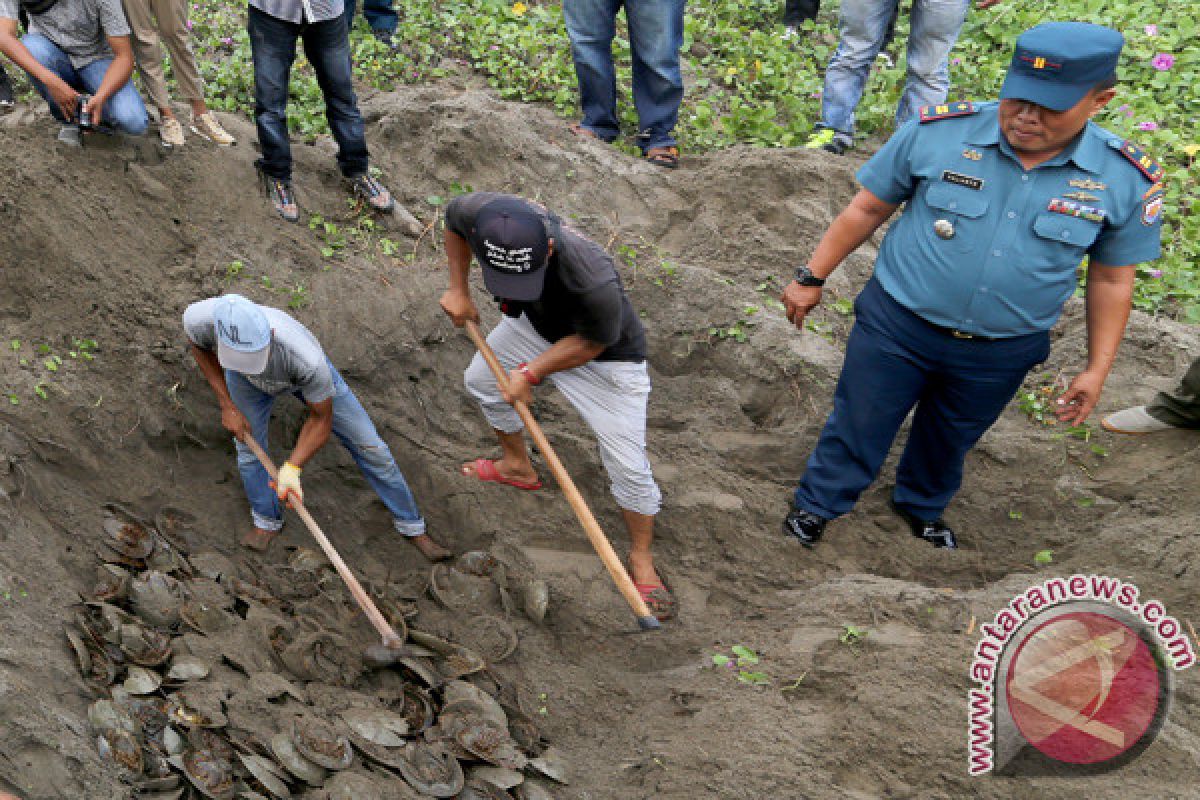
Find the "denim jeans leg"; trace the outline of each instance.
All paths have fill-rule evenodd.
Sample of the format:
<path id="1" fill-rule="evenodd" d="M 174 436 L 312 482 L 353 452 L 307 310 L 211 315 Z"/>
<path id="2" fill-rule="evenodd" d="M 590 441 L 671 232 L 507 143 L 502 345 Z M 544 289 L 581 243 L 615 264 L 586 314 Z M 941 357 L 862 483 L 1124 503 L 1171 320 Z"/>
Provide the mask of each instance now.
<path id="1" fill-rule="evenodd" d="M 394 8 L 394 0 L 363 0 L 364 15 L 368 22 L 372 31 L 379 32 L 394 33 L 398 27 L 398 16 Z"/>
<path id="2" fill-rule="evenodd" d="M 348 33 L 353 30 L 356 10 L 356 0 L 345 0 L 344 5 L 343 19 L 344 19 Z"/>
<path id="3" fill-rule="evenodd" d="M 897 128 L 918 113 L 922 106 L 943 103 L 947 96 L 949 81 L 947 59 L 964 23 L 968 8 L 968 0 L 915 0 L 912 11 L 911 28 L 907 49 L 907 76 L 905 90 L 897 109 L 896 122 Z"/>
<path id="4" fill-rule="evenodd" d="M 392 514 L 396 530 L 406 536 L 418 536 L 425 533 L 425 522 L 418 509 L 410 489 L 387 444 L 382 440 L 367 413 L 352 391 L 335 371 L 335 396 L 333 402 L 333 433 L 347 449 L 372 487 Z"/>
<path id="5" fill-rule="evenodd" d="M 612 141 L 619 135 L 620 129 L 616 111 L 616 75 L 612 54 L 612 44 L 615 34 L 615 17 L 622 0 L 563 0 L 564 19 L 571 44 L 573 59 L 579 87 L 583 126 L 605 141 Z"/>
<path id="6" fill-rule="evenodd" d="M 266 174 L 274 178 L 291 181 L 292 163 L 287 122 L 288 87 L 290 72 L 294 59 L 300 26 L 271 16 L 251 6 L 248 10 L 247 24 L 252 50 L 255 84 L 255 118 L 262 156 L 258 164 Z"/>
<path id="7" fill-rule="evenodd" d="M 82 80 L 72 65 L 67 55 L 55 44 L 42 34 L 30 33 L 22 37 L 21 41 L 37 61 L 52 72 L 77 91 L 85 91 Z M 65 123 L 66 119 L 44 84 L 29 74 L 29 80 L 36 90 L 47 102 L 54 118 L 61 123 Z"/>
<path id="8" fill-rule="evenodd" d="M 302 33 L 305 52 L 313 67 L 325 100 L 327 119 L 332 133 L 339 146 L 337 160 L 342 174 L 347 177 L 365 173 L 369 163 L 364 121 L 358 107 L 354 91 L 351 58 L 347 29 L 341 17 L 330 20 L 308 24 Z"/>
<path id="9" fill-rule="evenodd" d="M 882 48 L 889 22 L 894 14 L 898 0 L 844 0 L 840 12 L 840 40 L 826 72 L 822 101 L 822 120 L 820 126 L 849 135 L 854 131 L 854 111 L 861 99 L 871 65 Z"/>
<path id="10" fill-rule="evenodd" d="M 283 524 L 283 515 L 276 493 L 270 487 L 268 473 L 252 451 L 242 443 L 235 440 L 238 467 L 251 509 L 252 520 L 255 527 L 265 530 L 279 530 Z M 226 384 L 234 403 L 250 424 L 252 435 L 264 452 L 268 452 L 268 435 L 270 416 L 275 398 L 252 386 L 241 373 L 225 370 Z"/>
<path id="11" fill-rule="evenodd" d="M 132 136 L 144 135 L 148 127 L 148 116 L 144 103 L 130 79 L 103 106 L 101 124 Z M 82 68 L 79 72 L 80 77 L 88 92 L 94 94 L 100 87 L 109 68 L 114 61 L 110 57 L 93 62 Z"/>
<path id="12" fill-rule="evenodd" d="M 672 134 L 678 118 L 678 111 L 684 92 L 679 53 L 683 39 L 685 0 L 625 0 L 625 10 L 628 21 L 632 55 L 632 93 L 639 120 L 639 145 L 643 151 L 657 147 L 673 146 L 677 143 Z"/>

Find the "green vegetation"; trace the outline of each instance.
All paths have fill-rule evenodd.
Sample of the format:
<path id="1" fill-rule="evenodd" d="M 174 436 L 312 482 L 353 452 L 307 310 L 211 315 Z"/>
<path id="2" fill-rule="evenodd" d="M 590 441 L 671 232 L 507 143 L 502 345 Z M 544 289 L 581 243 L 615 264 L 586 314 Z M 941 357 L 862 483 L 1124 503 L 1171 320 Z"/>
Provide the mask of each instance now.
<path id="1" fill-rule="evenodd" d="M 972 10 L 951 58 L 951 99 L 987 100 L 996 96 L 1017 33 L 1045 19 L 1083 19 L 1116 27 L 1127 35 L 1118 99 L 1096 119 L 1100 124 L 1137 142 L 1168 170 L 1163 260 L 1140 271 L 1135 303 L 1140 309 L 1200 322 L 1200 276 L 1190 266 L 1200 259 L 1200 191 L 1196 161 L 1200 148 L 1195 122 L 1200 113 L 1200 21 L 1189 4 L 1111 3 L 1100 0 L 1074 0 L 1051 9 L 1028 0 L 1009 0 L 989 10 Z M 799 36 L 787 41 L 780 36 L 781 0 L 696 0 L 688 5 L 684 45 L 685 73 L 690 78 L 677 132 L 686 151 L 696 152 L 742 144 L 770 147 L 803 146 L 818 115 L 824 69 L 836 44 L 836 3 L 826 4 L 816 24 L 808 23 Z M 453 71 L 475 71 L 506 99 L 549 104 L 565 117 L 577 116 L 576 85 L 559 1 L 513 2 L 509 0 L 411 0 L 397 5 L 402 17 L 397 50 L 387 49 L 367 33 L 361 17 L 352 40 L 357 74 L 362 83 L 378 88 L 433 81 Z M 215 108 L 252 114 L 253 78 L 243 7 L 218 0 L 201 0 L 193 5 L 195 45 Z M 860 133 L 875 141 L 888 136 L 904 77 L 903 51 L 910 19 L 906 8 L 899 18 L 894 68 L 877 61 L 857 114 Z M 324 106 L 311 68 L 301 54 L 291 84 L 291 129 L 310 138 L 325 131 Z M 622 117 L 628 131 L 635 128 L 635 115 L 627 94 L 630 83 L 629 45 L 619 24 L 616 45 Z M 634 151 L 628 140 L 619 146 Z"/>
<path id="2" fill-rule="evenodd" d="M 725 667 L 736 672 L 738 681 L 745 684 L 755 686 L 762 686 L 771 684 L 771 678 L 764 672 L 750 668 L 759 666 L 761 659 L 760 655 L 750 648 L 740 644 L 730 647 L 730 654 L 720 653 L 713 654 L 711 658 L 714 667 Z"/>

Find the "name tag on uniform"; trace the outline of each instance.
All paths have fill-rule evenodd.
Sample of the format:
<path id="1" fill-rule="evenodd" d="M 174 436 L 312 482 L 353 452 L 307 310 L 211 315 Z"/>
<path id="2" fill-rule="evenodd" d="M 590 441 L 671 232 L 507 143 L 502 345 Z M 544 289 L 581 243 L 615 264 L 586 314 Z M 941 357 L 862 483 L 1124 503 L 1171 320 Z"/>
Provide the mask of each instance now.
<path id="1" fill-rule="evenodd" d="M 1055 198 L 1049 201 L 1048 210 L 1052 212 L 1084 219 L 1093 222 L 1103 222 L 1107 217 L 1107 211 L 1072 201 L 1059 198 Z"/>
<path id="2" fill-rule="evenodd" d="M 948 170 L 944 170 L 941 176 L 942 180 L 946 182 L 966 187 L 975 190 L 980 190 L 984 185 L 985 181 L 980 178 L 959 173 Z"/>

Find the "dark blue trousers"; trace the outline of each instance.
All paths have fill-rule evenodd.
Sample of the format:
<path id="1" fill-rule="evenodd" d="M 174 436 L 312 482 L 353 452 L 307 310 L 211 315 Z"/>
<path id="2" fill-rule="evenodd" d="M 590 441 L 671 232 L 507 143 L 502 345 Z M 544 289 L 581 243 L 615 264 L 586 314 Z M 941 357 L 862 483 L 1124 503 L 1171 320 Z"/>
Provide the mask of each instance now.
<path id="1" fill-rule="evenodd" d="M 393 6 L 393 0 L 363 0 L 363 13 L 372 31 L 379 32 L 395 33 L 398 27 L 398 16 Z M 353 29 L 353 23 L 356 7 L 356 0 L 345 0 L 344 17 L 346 21 L 348 31 Z"/>
<path id="2" fill-rule="evenodd" d="M 922 520 L 936 520 L 960 487 L 965 455 L 1000 415 L 1021 384 L 1028 371 L 1048 357 L 1050 348 L 1048 332 L 990 341 L 954 338 L 901 306 L 872 278 L 855 302 L 856 321 L 849 338 L 842 372 L 835 392 L 834 406 L 795 494 L 795 506 L 831 520 L 852 510 L 860 494 L 875 480 L 898 431 L 909 412 L 916 407 L 911 431 L 897 470 L 894 502 Z"/>

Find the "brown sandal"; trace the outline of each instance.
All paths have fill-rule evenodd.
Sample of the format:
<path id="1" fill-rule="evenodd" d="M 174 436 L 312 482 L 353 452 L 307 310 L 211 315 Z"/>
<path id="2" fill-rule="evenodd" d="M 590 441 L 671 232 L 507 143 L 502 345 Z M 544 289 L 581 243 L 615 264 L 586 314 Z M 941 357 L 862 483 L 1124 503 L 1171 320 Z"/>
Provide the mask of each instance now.
<path id="1" fill-rule="evenodd" d="M 582 123 L 574 123 L 568 126 L 568 129 L 571 133 L 577 136 L 599 140 L 599 135 L 595 132 L 583 126 Z"/>
<path id="2" fill-rule="evenodd" d="M 675 146 L 649 148 L 645 154 L 645 159 L 649 162 L 658 166 L 670 169 L 674 169 L 678 167 L 679 163 L 679 149 Z"/>

